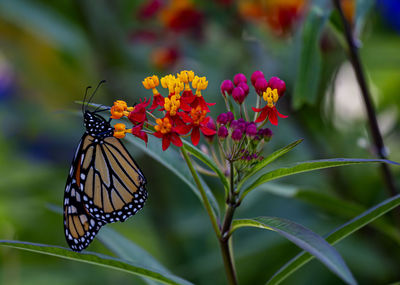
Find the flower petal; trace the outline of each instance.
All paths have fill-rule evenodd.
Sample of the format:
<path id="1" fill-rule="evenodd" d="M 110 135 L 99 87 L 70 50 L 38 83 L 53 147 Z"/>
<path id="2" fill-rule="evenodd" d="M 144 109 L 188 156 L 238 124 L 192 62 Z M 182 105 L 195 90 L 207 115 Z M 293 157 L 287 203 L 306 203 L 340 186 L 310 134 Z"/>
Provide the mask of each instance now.
<path id="1" fill-rule="evenodd" d="M 286 115 L 284 115 L 280 113 L 276 110 L 277 114 L 280 118 L 288 118 L 288 116 Z"/>
<path id="2" fill-rule="evenodd" d="M 269 121 L 272 123 L 270 124 L 277 125 L 278 125 L 277 111 L 275 107 L 269 112 Z"/>
<path id="3" fill-rule="evenodd" d="M 205 126 L 200 126 L 200 129 L 203 134 L 207 136 L 215 135 L 216 133 L 216 131 L 212 129 Z"/>
<path id="4" fill-rule="evenodd" d="M 162 138 L 162 148 L 164 152 L 170 145 L 171 139 L 169 135 L 164 135 Z"/>
<path id="5" fill-rule="evenodd" d="M 182 135 L 184 135 L 188 133 L 191 129 L 191 125 L 186 125 L 182 124 L 184 125 L 179 125 L 175 127 L 174 127 L 173 131 L 174 131 L 179 134 Z"/>
<path id="6" fill-rule="evenodd" d="M 173 144 L 179 147 L 182 147 L 183 144 L 180 137 L 175 133 L 170 133 L 170 139 Z"/>
<path id="7" fill-rule="evenodd" d="M 256 120 L 255 122 L 257 123 L 259 122 L 263 122 L 266 118 L 268 114 L 268 110 L 262 110 L 260 115 L 259 116 Z"/>
<path id="8" fill-rule="evenodd" d="M 197 145 L 199 143 L 200 137 L 200 131 L 198 126 L 194 127 L 191 134 L 191 138 L 193 145 Z"/>

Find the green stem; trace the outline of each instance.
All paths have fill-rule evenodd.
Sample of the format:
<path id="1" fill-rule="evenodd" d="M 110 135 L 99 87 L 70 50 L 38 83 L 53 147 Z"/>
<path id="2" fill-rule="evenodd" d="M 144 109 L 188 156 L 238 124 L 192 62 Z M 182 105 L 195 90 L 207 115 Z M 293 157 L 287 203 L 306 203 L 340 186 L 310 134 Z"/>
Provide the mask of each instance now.
<path id="1" fill-rule="evenodd" d="M 236 202 L 236 196 L 234 186 L 234 164 L 232 160 L 230 160 L 230 186 L 229 195 L 227 198 L 227 208 L 221 229 L 220 243 L 221 251 L 223 257 L 224 265 L 226 272 L 229 284 L 234 285 L 238 284 L 236 271 L 234 261 L 232 255 L 232 251 L 231 244 L 229 241 L 230 236 L 229 234 L 235 210 L 238 205 Z"/>
<path id="2" fill-rule="evenodd" d="M 261 96 L 257 96 L 256 108 L 258 108 L 256 109 L 260 108 L 261 100 Z M 255 122 L 257 118 L 257 114 L 259 113 L 255 112 L 254 113 L 254 120 Z"/>
<path id="3" fill-rule="evenodd" d="M 203 202 L 205 208 L 208 214 L 211 221 L 212 226 L 218 238 L 220 238 L 221 234 L 220 233 L 218 224 L 217 219 L 214 212 L 208 199 L 205 191 L 195 170 L 187 152 L 184 145 L 180 148 L 183 156 L 186 162 L 193 177 L 201 195 Z"/>

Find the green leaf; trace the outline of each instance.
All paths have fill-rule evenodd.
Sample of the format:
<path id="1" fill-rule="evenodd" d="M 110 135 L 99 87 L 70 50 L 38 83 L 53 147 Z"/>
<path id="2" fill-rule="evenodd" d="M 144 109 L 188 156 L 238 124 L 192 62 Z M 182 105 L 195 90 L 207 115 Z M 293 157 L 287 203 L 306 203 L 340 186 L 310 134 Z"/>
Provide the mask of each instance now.
<path id="1" fill-rule="evenodd" d="M 124 260 L 135 262 L 142 264 L 143 266 L 152 268 L 157 270 L 162 273 L 171 273 L 152 256 L 146 251 L 114 230 L 108 227 L 103 227 L 97 236 L 100 242 L 108 248 L 112 252 L 120 258 Z M 58 214 L 63 215 L 63 208 L 50 203 L 46 205 L 48 209 Z M 156 282 L 143 277 L 144 280 L 149 284 L 160 284 Z"/>
<path id="2" fill-rule="evenodd" d="M 320 81 L 321 65 L 320 38 L 324 27 L 330 13 L 330 9 L 326 8 L 319 8 L 314 6 L 310 11 L 303 26 L 300 56 L 300 60 L 297 73 L 297 77 L 295 82 L 293 94 L 293 107 L 296 109 L 300 108 L 304 103 L 314 104 L 317 98 L 317 93 Z"/>
<path id="3" fill-rule="evenodd" d="M 358 216 L 336 229 L 326 236 L 326 241 L 333 245 L 350 235 L 356 231 L 380 217 L 386 213 L 400 205 L 400 194 L 386 200 Z M 313 256 L 306 252 L 302 252 L 295 257 L 291 260 L 275 273 L 271 279 L 266 284 L 279 284 L 289 276 L 308 262 L 313 259 Z"/>
<path id="4" fill-rule="evenodd" d="M 280 149 L 272 153 L 272 154 L 265 158 L 259 163 L 254 166 L 243 178 L 239 183 L 237 187 L 237 191 L 240 191 L 241 188 L 246 181 L 269 164 L 278 158 L 282 156 L 291 150 L 303 141 L 305 139 L 299 139 Z"/>
<path id="5" fill-rule="evenodd" d="M 117 232 L 112 229 L 104 226 L 97 236 L 97 237 L 109 250 L 115 254 L 120 258 L 125 260 L 134 262 L 139 263 L 144 266 L 155 269 L 163 273 L 170 273 L 168 269 L 167 269 L 161 264 L 152 256 L 146 251 L 140 247 Z"/>
<path id="6" fill-rule="evenodd" d="M 297 186 L 277 183 L 267 183 L 262 185 L 257 189 L 287 198 L 294 198 L 307 203 L 318 208 L 322 211 L 335 215 L 335 216 L 348 219 L 360 214 L 367 210 L 365 206 L 354 202 L 345 200 L 333 194 L 314 190 L 303 189 Z M 379 219 L 381 220 L 374 221 L 370 226 L 384 234 L 399 244 L 400 244 L 400 231 L 387 220 Z"/>
<path id="7" fill-rule="evenodd" d="M 147 268 L 152 268 L 157 270 L 158 272 L 170 274 L 169 270 L 167 269 L 161 264 L 152 256 L 146 251 L 140 247 L 117 232 L 112 229 L 104 226 L 97 236 L 100 242 L 104 244 L 108 249 L 121 259 L 138 263 Z M 160 283 L 148 279 L 143 277 L 144 281 L 149 284 L 158 284 Z"/>
<path id="8" fill-rule="evenodd" d="M 229 184 L 227 179 L 223 172 L 221 171 L 212 159 L 190 143 L 184 140 L 183 143 L 186 150 L 205 164 L 217 174 L 225 188 L 227 191 L 229 188 Z"/>
<path id="9" fill-rule="evenodd" d="M 162 151 L 161 143 L 159 139 L 152 138 L 154 137 L 149 135 L 149 141 L 147 147 L 143 142 L 136 138 L 132 136 L 127 136 L 124 140 L 132 144 L 166 167 L 185 183 L 186 183 L 199 199 L 202 201 L 201 195 L 187 166 L 183 159 L 181 159 L 180 154 L 176 150 L 171 147 L 167 151 Z M 206 194 L 217 216 L 219 216 L 219 209 L 218 204 L 215 197 L 211 191 L 206 183 L 200 177 L 201 181 L 206 192 Z"/>
<path id="10" fill-rule="evenodd" d="M 315 233 L 301 225 L 285 219 L 274 217 L 258 217 L 258 218 L 238 220 L 233 221 L 232 228 L 232 232 L 238 228 L 243 227 L 257 227 L 274 231 L 286 238 L 314 256 L 344 281 L 349 284 L 357 284 L 353 276 L 338 252 L 326 241 L 321 237 Z"/>
<path id="11" fill-rule="evenodd" d="M 100 254 L 91 252 L 78 253 L 62 247 L 27 242 L 15 241 L 0 240 L 0 245 L 43 254 L 49 255 L 96 265 L 118 270 L 126 272 L 131 274 L 149 278 L 166 284 L 193 284 L 185 280 L 167 273 L 160 272 L 154 269 L 142 266 L 132 262 L 123 261 L 123 260 Z"/>
<path id="12" fill-rule="evenodd" d="M 398 165 L 400 164 L 389 160 L 379 159 L 361 159 L 339 158 L 334 159 L 329 159 L 301 162 L 289 167 L 285 168 L 280 168 L 266 173 L 261 176 L 249 186 L 245 190 L 242 195 L 241 200 L 251 191 L 261 185 L 269 181 L 275 180 L 284 177 L 304 172 L 314 171 L 315 170 L 328 168 L 349 165 L 357 164 L 374 163 L 388 163 Z"/>

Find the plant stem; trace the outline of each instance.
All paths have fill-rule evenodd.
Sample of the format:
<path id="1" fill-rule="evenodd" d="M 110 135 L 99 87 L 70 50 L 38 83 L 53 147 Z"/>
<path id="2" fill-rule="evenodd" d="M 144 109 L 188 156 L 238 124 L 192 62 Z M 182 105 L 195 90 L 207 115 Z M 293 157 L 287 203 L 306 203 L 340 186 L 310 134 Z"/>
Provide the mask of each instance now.
<path id="1" fill-rule="evenodd" d="M 198 175 L 193 166 L 193 165 L 185 148 L 185 145 L 180 148 L 183 156 L 186 162 L 198 188 L 202 198 L 204 206 L 208 214 L 212 224 L 212 226 L 217 236 L 217 238 L 220 238 L 220 233 L 218 224 L 217 219 L 208 199 L 204 189 L 202 185 Z"/>
<path id="2" fill-rule="evenodd" d="M 227 198 L 227 207 L 223 222 L 221 229 L 220 242 L 221 251 L 228 280 L 229 284 L 234 285 L 238 284 L 235 266 L 231 251 L 232 251 L 231 246 L 229 242 L 229 234 L 235 210 L 238 205 L 236 199 L 237 194 L 235 193 L 234 184 L 234 167 L 233 162 L 234 161 L 230 160 L 230 185 L 229 194 Z"/>
<path id="3" fill-rule="evenodd" d="M 261 96 L 258 95 L 257 97 L 257 101 L 256 106 L 257 109 L 260 108 L 261 100 Z M 255 112 L 254 113 L 254 117 L 253 121 L 256 121 L 257 117 L 257 114 L 259 113 Z"/>
<path id="4" fill-rule="evenodd" d="M 377 120 L 376 115 L 367 83 L 356 44 L 352 35 L 352 29 L 344 16 L 340 1 L 341 0 L 332 0 L 339 13 L 343 24 L 345 35 L 349 50 L 349 56 L 355 72 L 358 83 L 362 92 L 363 100 L 366 108 L 369 126 L 372 137 L 375 147 L 375 151 L 378 157 L 382 159 L 387 159 L 387 155 L 386 150 Z M 394 180 L 388 165 L 382 162 L 381 167 L 382 174 L 388 190 L 392 197 L 398 193 L 395 186 Z"/>

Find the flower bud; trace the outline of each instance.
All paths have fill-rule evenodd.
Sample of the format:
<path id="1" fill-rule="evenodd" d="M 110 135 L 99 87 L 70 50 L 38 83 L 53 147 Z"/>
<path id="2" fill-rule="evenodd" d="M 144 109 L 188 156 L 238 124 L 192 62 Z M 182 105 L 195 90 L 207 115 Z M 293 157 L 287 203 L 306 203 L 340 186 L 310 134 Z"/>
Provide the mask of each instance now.
<path id="1" fill-rule="evenodd" d="M 249 87 L 246 83 L 242 82 L 241 81 L 238 85 L 238 87 L 242 88 L 245 94 L 245 97 L 247 97 L 249 93 Z"/>
<path id="2" fill-rule="evenodd" d="M 246 97 L 244 90 L 240 87 L 237 87 L 233 89 L 232 93 L 232 97 L 238 104 L 242 104 L 244 100 Z"/>
<path id="3" fill-rule="evenodd" d="M 256 72 L 255 70 L 251 76 L 251 82 L 254 87 L 255 87 L 255 82 L 258 80 L 256 79 L 263 78 L 265 79 L 264 75 L 262 71 L 257 70 Z"/>
<path id="4" fill-rule="evenodd" d="M 225 97 L 226 95 L 226 93 L 230 95 L 232 94 L 232 90 L 234 89 L 234 86 L 231 80 L 224 80 L 221 84 L 220 88 L 221 90 L 222 95 Z"/>
<path id="5" fill-rule="evenodd" d="M 255 82 L 254 87 L 257 93 L 257 94 L 261 96 L 266 90 L 268 86 L 268 83 L 266 79 L 262 77 L 258 78 L 257 79 Z"/>
<path id="6" fill-rule="evenodd" d="M 251 122 L 251 123 L 247 125 L 246 130 L 246 135 L 251 138 L 254 138 L 257 134 L 258 130 L 257 132 L 257 127 L 255 123 L 253 122 Z"/>
<path id="7" fill-rule="evenodd" d="M 241 82 L 247 83 L 247 79 L 245 75 L 241 73 L 237 74 L 234 77 L 234 85 L 237 86 L 239 86 L 237 85 Z"/>
<path id="8" fill-rule="evenodd" d="M 263 128 L 265 129 L 260 129 L 257 134 L 260 138 L 260 139 L 264 139 L 265 141 L 269 141 L 273 135 L 273 132 L 268 128 Z"/>
<path id="9" fill-rule="evenodd" d="M 277 77 L 273 77 L 269 80 L 268 85 L 273 91 L 273 89 L 277 89 L 279 97 L 283 96 L 286 89 L 286 85 L 285 82 Z"/>
<path id="10" fill-rule="evenodd" d="M 210 117 L 209 121 L 207 122 L 206 127 L 210 129 L 215 131 L 216 129 L 215 123 L 213 119 Z M 205 139 L 210 143 L 212 143 L 213 139 L 214 139 L 215 133 L 212 135 L 208 135 L 204 134 Z"/>
<path id="11" fill-rule="evenodd" d="M 232 134 L 232 139 L 236 141 L 240 141 L 242 139 L 243 135 L 243 131 L 239 129 L 235 129 Z"/>
<path id="12" fill-rule="evenodd" d="M 217 119 L 217 123 L 222 125 L 226 125 L 228 122 L 228 115 L 226 113 L 222 113 L 218 115 Z"/>
<path id="13" fill-rule="evenodd" d="M 230 111 L 226 113 L 226 114 L 228 118 L 228 123 L 232 122 L 234 120 L 234 116 L 232 112 Z"/>
<path id="14" fill-rule="evenodd" d="M 220 139 L 225 139 L 228 135 L 228 131 L 226 127 L 225 126 L 221 126 L 219 129 L 217 134 Z"/>

